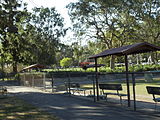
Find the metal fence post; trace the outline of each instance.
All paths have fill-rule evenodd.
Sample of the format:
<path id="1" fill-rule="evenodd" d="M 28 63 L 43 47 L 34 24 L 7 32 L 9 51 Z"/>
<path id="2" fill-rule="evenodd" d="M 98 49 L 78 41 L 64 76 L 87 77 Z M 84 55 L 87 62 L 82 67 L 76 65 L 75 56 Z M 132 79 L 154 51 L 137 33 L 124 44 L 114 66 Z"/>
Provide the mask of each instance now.
<path id="1" fill-rule="evenodd" d="M 32 74 L 32 88 L 34 85 L 34 74 Z"/>
<path id="2" fill-rule="evenodd" d="M 135 90 L 135 77 L 133 72 L 132 75 L 132 79 L 133 89 L 133 93 L 134 105 L 134 111 L 136 111 L 136 97 L 135 93 L 136 95 Z"/>
<path id="3" fill-rule="evenodd" d="M 45 73 L 43 73 L 43 83 L 44 89 L 46 89 L 45 78 Z"/>
<path id="4" fill-rule="evenodd" d="M 52 92 L 54 92 L 54 82 L 53 84 L 54 81 L 53 74 L 51 74 L 52 81 L 51 85 L 52 83 Z"/>

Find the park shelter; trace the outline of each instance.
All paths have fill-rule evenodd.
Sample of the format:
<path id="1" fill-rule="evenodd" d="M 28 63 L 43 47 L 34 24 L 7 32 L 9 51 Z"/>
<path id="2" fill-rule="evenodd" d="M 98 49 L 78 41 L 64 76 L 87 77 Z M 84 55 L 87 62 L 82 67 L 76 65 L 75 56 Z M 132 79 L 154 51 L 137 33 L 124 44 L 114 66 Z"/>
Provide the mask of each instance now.
<path id="1" fill-rule="evenodd" d="M 29 70 L 29 71 L 33 69 L 35 70 L 44 69 L 46 67 L 44 65 L 38 64 L 34 64 L 29 66 L 28 66 L 22 69 L 22 71 L 26 71 Z"/>
<path id="2" fill-rule="evenodd" d="M 125 60 L 126 76 L 126 81 L 127 89 L 128 103 L 128 107 L 130 107 L 130 95 L 129 80 L 128 65 L 128 55 L 135 54 L 150 52 L 155 51 L 160 51 L 160 47 L 146 42 L 142 42 L 144 43 L 138 43 L 130 45 L 124 46 L 118 48 L 114 48 L 106 50 L 103 51 L 95 55 L 88 57 L 91 59 L 95 59 L 95 63 L 96 77 L 96 83 L 97 97 L 97 101 L 99 101 L 99 92 L 98 87 L 99 89 L 98 84 L 99 86 L 98 79 L 98 70 L 96 64 L 97 66 L 97 58 L 109 56 L 113 55 L 120 56 L 125 56 Z M 134 95 L 132 96 L 135 96 L 135 91 L 133 93 Z M 134 100 L 135 102 L 135 99 Z"/>

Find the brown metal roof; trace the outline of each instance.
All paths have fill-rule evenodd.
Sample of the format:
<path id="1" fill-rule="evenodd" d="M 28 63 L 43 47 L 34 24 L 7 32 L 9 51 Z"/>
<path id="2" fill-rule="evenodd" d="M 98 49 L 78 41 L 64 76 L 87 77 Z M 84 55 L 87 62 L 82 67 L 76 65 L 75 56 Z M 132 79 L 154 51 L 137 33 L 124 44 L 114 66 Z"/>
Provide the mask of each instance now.
<path id="1" fill-rule="evenodd" d="M 46 67 L 43 65 L 38 64 L 34 64 L 29 66 L 28 66 L 22 69 L 24 70 L 36 68 L 42 69 Z"/>
<path id="2" fill-rule="evenodd" d="M 145 42 L 141 43 L 137 43 L 132 45 L 123 46 L 118 48 L 114 48 L 103 51 L 100 53 L 89 57 L 90 59 L 95 58 L 104 57 L 112 55 L 119 55 L 117 56 L 126 55 L 135 54 L 148 52 L 155 51 L 160 51 L 160 47 L 158 46 L 156 46 L 152 44 Z"/>

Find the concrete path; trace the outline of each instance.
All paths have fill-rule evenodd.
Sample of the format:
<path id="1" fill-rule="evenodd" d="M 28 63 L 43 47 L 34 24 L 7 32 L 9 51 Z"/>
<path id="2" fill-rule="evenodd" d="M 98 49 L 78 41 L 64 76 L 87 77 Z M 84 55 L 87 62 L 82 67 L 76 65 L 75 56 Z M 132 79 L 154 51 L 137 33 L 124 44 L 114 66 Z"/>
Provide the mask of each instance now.
<path id="1" fill-rule="evenodd" d="M 159 115 L 152 113 L 153 114 L 148 114 L 140 112 L 135 112 L 124 107 L 115 105 L 93 102 L 93 100 L 78 98 L 80 97 L 71 96 L 64 94 L 53 94 L 41 91 L 41 90 L 34 88 L 18 86 L 7 86 L 8 90 L 11 95 L 15 95 L 36 106 L 50 113 L 55 115 L 61 119 L 59 120 L 152 120 L 152 119 L 156 120 L 160 120 L 160 119 Z"/>

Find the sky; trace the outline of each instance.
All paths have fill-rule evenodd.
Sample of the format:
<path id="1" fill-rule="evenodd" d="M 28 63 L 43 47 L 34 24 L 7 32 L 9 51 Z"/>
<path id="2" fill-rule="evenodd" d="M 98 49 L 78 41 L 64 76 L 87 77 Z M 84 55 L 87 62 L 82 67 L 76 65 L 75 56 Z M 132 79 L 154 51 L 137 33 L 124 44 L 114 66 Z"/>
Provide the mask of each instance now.
<path id="1" fill-rule="evenodd" d="M 75 2 L 78 0 L 22 0 L 28 4 L 28 5 L 27 7 L 29 11 L 33 8 L 36 7 L 42 7 L 40 6 L 46 7 L 50 7 L 48 8 L 53 7 L 55 7 L 58 13 L 60 13 L 63 18 L 64 18 L 65 26 L 65 27 L 69 27 L 71 26 L 71 22 L 69 17 L 67 8 L 65 8 L 67 4 L 68 5 L 70 2 Z M 65 38 L 62 39 L 72 39 L 72 37 L 73 33 L 69 32 L 67 32 L 67 34 Z M 67 44 L 69 44 L 72 42 L 70 41 L 65 41 L 65 43 L 68 42 Z M 64 40 L 60 40 L 63 42 L 64 42 Z"/>

